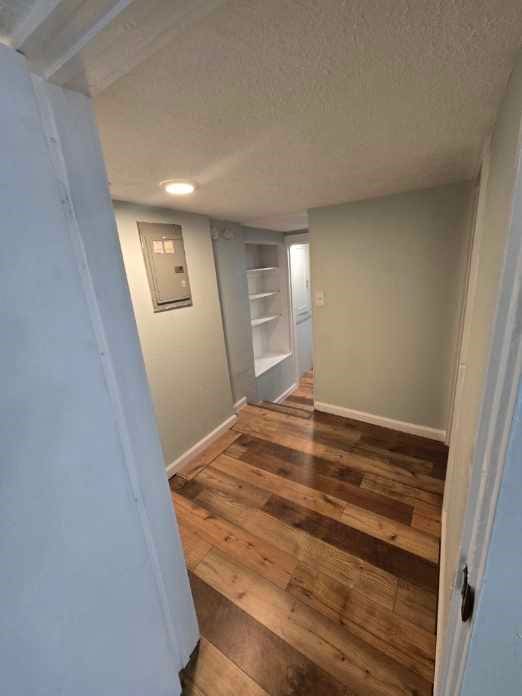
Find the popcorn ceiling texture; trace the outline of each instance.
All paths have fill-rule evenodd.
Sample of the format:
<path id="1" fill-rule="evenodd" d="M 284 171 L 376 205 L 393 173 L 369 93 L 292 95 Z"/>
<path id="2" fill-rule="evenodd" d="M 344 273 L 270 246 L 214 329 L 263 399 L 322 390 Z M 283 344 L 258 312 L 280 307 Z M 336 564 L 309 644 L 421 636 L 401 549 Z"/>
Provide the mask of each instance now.
<path id="1" fill-rule="evenodd" d="M 231 0 L 115 83 L 94 100 L 114 198 L 179 207 L 239 221 L 300 211 L 308 208 L 432 186 L 476 176 L 483 142 L 492 126 L 522 35 L 522 9 L 519 0 L 389 0 L 320 0 Z M 158 188 L 158 181 L 172 177 L 194 178 L 201 185 L 196 195 L 185 201 L 170 198 Z"/>
<path id="2" fill-rule="evenodd" d="M 482 147 L 490 130 L 522 37 L 522 6 L 518 0 L 166 0 L 135 0 L 94 43 L 78 56 L 74 69 L 103 82 L 105 74 L 122 75 L 94 99 L 114 198 L 136 202 L 175 207 L 266 227 L 286 229 L 279 216 L 302 228 L 304 212 L 310 208 L 443 184 L 476 176 Z M 193 178 L 200 185 L 196 194 L 184 200 L 168 197 L 157 185 L 162 179 Z M 31 0 L 0 2 L 0 31 L 9 32 L 32 4 Z M 140 52 L 157 18 L 171 19 L 178 31 L 169 34 L 168 27 L 153 36 L 154 53 Z M 110 6 L 108 0 L 86 0 L 82 5 Z M 78 81 L 60 82 L 77 89 Z"/>
<path id="3" fill-rule="evenodd" d="M 24 18 L 35 3 L 35 0 L 0 0 L 0 41 L 6 41 L 14 28 L 19 21 Z"/>

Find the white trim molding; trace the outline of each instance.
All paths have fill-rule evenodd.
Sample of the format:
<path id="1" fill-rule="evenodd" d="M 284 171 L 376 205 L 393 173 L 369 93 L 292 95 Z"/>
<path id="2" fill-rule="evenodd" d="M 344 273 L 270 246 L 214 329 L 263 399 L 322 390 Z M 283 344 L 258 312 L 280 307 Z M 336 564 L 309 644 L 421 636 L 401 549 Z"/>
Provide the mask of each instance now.
<path id="1" fill-rule="evenodd" d="M 393 419 L 326 403 L 318 401 L 314 401 L 314 409 L 326 413 L 352 419 L 379 426 L 443 442 L 446 440 L 446 431 L 437 429 L 431 427 Z"/>
<path id="2" fill-rule="evenodd" d="M 298 385 L 297 383 L 293 383 L 290 387 L 277 397 L 274 399 L 274 403 L 279 403 L 285 400 L 291 393 L 297 389 Z"/>
<path id="3" fill-rule="evenodd" d="M 248 397 L 244 396 L 234 403 L 233 408 L 234 412 L 237 413 L 243 408 L 247 405 L 247 398 Z"/>
<path id="4" fill-rule="evenodd" d="M 237 415 L 232 415 L 224 421 L 222 423 L 187 450 L 175 460 L 166 467 L 167 476 L 169 479 L 179 472 L 188 461 L 193 458 L 206 448 L 221 435 L 232 427 L 237 420 Z"/>

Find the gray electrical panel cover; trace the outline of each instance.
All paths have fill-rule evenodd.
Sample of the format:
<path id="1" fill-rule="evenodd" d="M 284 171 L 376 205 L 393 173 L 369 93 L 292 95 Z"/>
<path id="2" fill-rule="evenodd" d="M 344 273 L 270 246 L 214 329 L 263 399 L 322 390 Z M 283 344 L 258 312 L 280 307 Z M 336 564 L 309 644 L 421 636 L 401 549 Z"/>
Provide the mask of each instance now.
<path id="1" fill-rule="evenodd" d="M 153 304 L 154 312 L 158 312 L 192 305 L 192 301 L 181 226 L 175 224 L 161 223 L 137 222 Z"/>

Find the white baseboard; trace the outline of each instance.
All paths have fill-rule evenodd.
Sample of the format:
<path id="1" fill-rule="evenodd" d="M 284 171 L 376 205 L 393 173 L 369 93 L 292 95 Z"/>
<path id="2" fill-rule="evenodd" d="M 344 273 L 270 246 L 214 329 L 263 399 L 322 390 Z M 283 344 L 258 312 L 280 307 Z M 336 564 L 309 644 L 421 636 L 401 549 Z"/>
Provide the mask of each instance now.
<path id="1" fill-rule="evenodd" d="M 318 401 L 314 401 L 314 408 L 315 410 L 356 420 L 371 424 L 396 430 L 407 433 L 424 437 L 442 442 L 446 442 L 446 431 L 437 429 L 430 427 L 388 418 L 339 406 Z"/>
<path id="2" fill-rule="evenodd" d="M 232 427 L 237 420 L 237 415 L 232 415 L 217 427 L 205 436 L 179 457 L 167 466 L 166 471 L 169 479 L 182 469 L 184 465 L 207 447 L 221 435 Z"/>
<path id="3" fill-rule="evenodd" d="M 294 391 L 297 389 L 298 385 L 299 384 L 295 383 L 290 386 L 290 387 L 272 401 L 274 401 L 274 403 L 279 403 L 283 401 Z"/>
<path id="4" fill-rule="evenodd" d="M 247 405 L 247 397 L 245 396 L 240 399 L 234 403 L 233 408 L 234 412 L 238 413 L 243 407 Z"/>

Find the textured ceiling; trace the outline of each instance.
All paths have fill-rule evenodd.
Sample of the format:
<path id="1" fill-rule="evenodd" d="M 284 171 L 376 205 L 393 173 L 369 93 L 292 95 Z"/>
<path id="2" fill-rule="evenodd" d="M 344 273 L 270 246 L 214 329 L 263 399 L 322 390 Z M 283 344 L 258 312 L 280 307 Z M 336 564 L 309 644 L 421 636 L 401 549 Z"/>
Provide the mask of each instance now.
<path id="1" fill-rule="evenodd" d="M 483 140 L 490 130 L 522 36 L 522 6 L 519 0 L 229 0 L 194 24 L 99 95 L 95 103 L 114 198 L 168 206 L 259 224 L 267 217 L 275 227 L 280 216 L 302 213 L 307 208 L 440 184 L 476 175 Z M 189 178 L 200 184 L 197 193 L 186 199 L 168 197 L 157 186 L 165 178 Z"/>
<path id="2" fill-rule="evenodd" d="M 11 33 L 17 24 L 26 17 L 32 7 L 39 0 L 0 0 L 0 41 L 8 41 Z"/>

